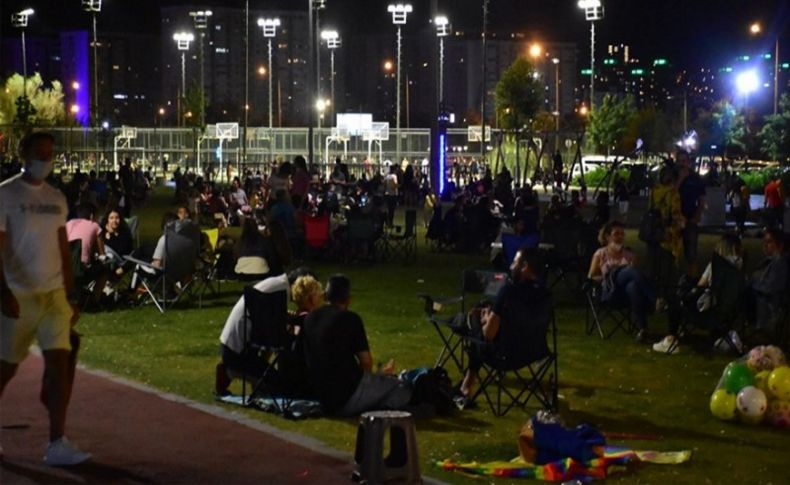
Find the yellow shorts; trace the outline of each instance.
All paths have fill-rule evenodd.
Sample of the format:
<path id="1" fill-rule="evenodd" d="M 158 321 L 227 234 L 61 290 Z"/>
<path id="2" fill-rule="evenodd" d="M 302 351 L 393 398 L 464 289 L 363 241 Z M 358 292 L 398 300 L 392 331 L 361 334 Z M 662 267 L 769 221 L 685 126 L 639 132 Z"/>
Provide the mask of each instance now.
<path id="1" fill-rule="evenodd" d="M 52 350 L 61 349 L 70 351 L 71 347 L 69 338 L 72 314 L 72 309 L 69 303 L 64 288 L 49 292 L 24 295 L 15 295 L 19 304 L 20 314 L 18 319 L 13 319 L 0 314 L 0 360 L 17 365 L 27 357 L 31 344 L 36 340 L 41 350 Z"/>

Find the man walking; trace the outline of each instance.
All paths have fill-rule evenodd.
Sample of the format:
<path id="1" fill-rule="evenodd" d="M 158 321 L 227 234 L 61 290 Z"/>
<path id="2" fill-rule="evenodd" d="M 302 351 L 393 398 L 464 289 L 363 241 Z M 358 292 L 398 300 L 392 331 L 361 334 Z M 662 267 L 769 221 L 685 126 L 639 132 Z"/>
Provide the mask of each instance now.
<path id="1" fill-rule="evenodd" d="M 2 314 L 0 318 L 0 396 L 22 361 L 27 357 L 29 347 L 36 339 L 43 353 L 45 368 L 43 394 L 50 420 L 50 441 L 44 456 L 44 463 L 51 466 L 76 465 L 89 459 L 91 455 L 81 451 L 67 440 L 64 434 L 67 409 L 72 389 L 70 329 L 80 316 L 77 308 L 67 300 L 67 295 L 75 289 L 70 254 L 65 227 L 67 208 L 64 196 L 44 181 L 53 169 L 54 138 L 49 133 L 35 133 L 25 137 L 20 144 L 20 154 L 25 166 L 24 172 L 0 184 L 0 291 L 2 298 Z"/>

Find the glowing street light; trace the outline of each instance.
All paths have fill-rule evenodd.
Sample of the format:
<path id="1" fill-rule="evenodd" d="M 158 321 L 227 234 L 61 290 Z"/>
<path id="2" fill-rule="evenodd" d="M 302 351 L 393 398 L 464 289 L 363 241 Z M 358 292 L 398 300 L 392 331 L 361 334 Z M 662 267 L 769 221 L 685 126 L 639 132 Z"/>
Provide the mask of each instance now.
<path id="1" fill-rule="evenodd" d="M 760 83 L 759 78 L 755 70 L 749 70 L 741 73 L 735 78 L 736 86 L 739 92 L 745 96 L 747 96 L 758 89 Z"/>
<path id="2" fill-rule="evenodd" d="M 181 94 L 178 98 L 180 105 L 182 97 L 185 97 L 186 89 L 186 79 L 185 72 L 186 68 L 185 55 L 188 50 L 190 45 L 194 40 L 194 35 L 189 32 L 178 32 L 173 35 L 173 39 L 177 44 L 178 51 L 181 51 Z M 179 105 L 178 113 L 181 113 L 181 109 Z"/>
<path id="3" fill-rule="evenodd" d="M 101 12 L 102 4 L 102 0 L 82 0 L 81 4 L 83 11 L 90 13 L 92 17 L 92 27 L 93 39 L 92 46 L 94 60 L 93 79 L 94 84 L 93 89 L 93 100 L 92 113 L 96 121 L 99 117 L 99 99 L 98 92 L 99 88 L 98 77 L 98 59 L 97 20 L 97 15 Z"/>
<path id="4" fill-rule="evenodd" d="M 592 111 L 594 107 L 594 91 L 595 69 L 595 22 L 603 19 L 604 15 L 604 9 L 601 0 L 580 0 L 578 3 L 578 7 L 584 11 L 586 20 L 590 22 L 591 28 L 591 40 L 590 87 L 590 110 Z"/>
<path id="5" fill-rule="evenodd" d="M 394 66 L 392 62 L 388 60 L 384 62 L 382 68 L 387 72 L 391 72 Z"/>
<path id="6" fill-rule="evenodd" d="M 341 46 L 342 42 L 338 32 L 334 30 L 326 30 L 321 32 L 321 39 L 325 41 L 330 52 L 330 97 L 333 107 L 335 100 L 335 50 Z"/>
<path id="7" fill-rule="evenodd" d="M 262 30 L 264 38 L 267 38 L 268 50 L 268 65 L 269 69 L 268 90 L 268 113 L 269 129 L 273 129 L 273 83 L 272 55 L 273 49 L 272 44 L 272 40 L 276 35 L 277 28 L 281 26 L 281 22 L 279 18 L 259 18 L 257 24 Z M 266 69 L 261 66 L 259 72 L 262 76 L 266 74 Z"/>
<path id="8" fill-rule="evenodd" d="M 388 11 L 392 16 L 392 22 L 397 28 L 397 58 L 396 91 L 396 159 L 400 161 L 401 143 L 400 129 L 401 99 L 401 60 L 402 54 L 401 50 L 402 40 L 402 26 L 406 24 L 407 20 L 408 14 L 412 12 L 413 8 L 411 4 L 405 4 L 399 3 L 388 5 Z"/>
<path id="9" fill-rule="evenodd" d="M 73 104 L 72 106 L 71 104 L 70 110 L 71 114 L 76 116 L 79 112 L 79 106 L 75 104 Z"/>
<path id="10" fill-rule="evenodd" d="M 437 30 L 437 36 L 439 40 L 439 70 L 438 72 L 439 76 L 438 99 L 440 107 L 444 105 L 444 60 L 445 56 L 444 47 L 444 38 L 448 36 L 450 32 L 450 24 L 449 19 L 445 16 L 438 16 L 433 20 Z"/>
<path id="11" fill-rule="evenodd" d="M 27 68 L 26 53 L 25 30 L 28 25 L 28 20 L 30 16 L 34 14 L 34 9 L 28 8 L 13 14 L 12 14 L 11 18 L 13 26 L 21 30 L 22 64 L 23 62 L 23 91 L 22 98 L 26 100 L 27 98 L 27 92 L 26 88 L 27 84 Z"/>
<path id="12" fill-rule="evenodd" d="M 199 10 L 197 11 L 190 11 L 189 14 L 193 19 L 193 23 L 196 30 L 200 32 L 199 54 L 200 56 L 200 98 L 200 122 L 201 126 L 205 126 L 205 79 L 204 70 L 205 64 L 204 45 L 206 34 L 205 32 L 208 28 L 210 19 L 213 15 L 212 10 Z"/>
<path id="13" fill-rule="evenodd" d="M 532 58 L 537 60 L 538 59 L 542 56 L 543 52 L 543 50 L 542 46 L 538 43 L 533 43 L 529 48 L 529 54 Z"/>
<path id="14" fill-rule="evenodd" d="M 775 35 L 774 69 L 774 88 L 773 113 L 775 116 L 778 112 L 778 98 L 779 76 L 779 36 Z M 750 26 L 749 30 L 752 35 L 760 35 L 762 32 L 762 27 L 759 22 L 755 22 Z"/>

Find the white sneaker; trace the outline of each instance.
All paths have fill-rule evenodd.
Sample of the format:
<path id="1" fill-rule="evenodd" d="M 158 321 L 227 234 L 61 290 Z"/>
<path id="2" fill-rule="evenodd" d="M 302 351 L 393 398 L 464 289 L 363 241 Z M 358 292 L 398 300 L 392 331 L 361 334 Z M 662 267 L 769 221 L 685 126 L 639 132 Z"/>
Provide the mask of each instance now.
<path id="1" fill-rule="evenodd" d="M 722 338 L 718 338 L 714 344 L 714 347 L 718 350 L 722 352 L 730 352 L 734 350 L 739 354 L 744 354 L 744 346 L 739 336 L 735 330 L 728 331 L 729 342 Z M 731 346 L 730 341 L 732 344 Z"/>
<path id="2" fill-rule="evenodd" d="M 729 333 L 730 340 L 734 345 L 739 355 L 744 353 L 744 345 L 739 336 L 735 330 L 731 330 Z"/>
<path id="3" fill-rule="evenodd" d="M 43 460 L 46 465 L 53 466 L 70 466 L 79 464 L 91 458 L 91 453 L 86 453 L 81 451 L 64 436 L 54 442 L 50 442 L 46 450 Z"/>
<path id="4" fill-rule="evenodd" d="M 679 351 L 679 346 L 675 337 L 668 335 L 658 342 L 653 345 L 652 347 L 655 352 L 670 354 L 675 353 Z"/>

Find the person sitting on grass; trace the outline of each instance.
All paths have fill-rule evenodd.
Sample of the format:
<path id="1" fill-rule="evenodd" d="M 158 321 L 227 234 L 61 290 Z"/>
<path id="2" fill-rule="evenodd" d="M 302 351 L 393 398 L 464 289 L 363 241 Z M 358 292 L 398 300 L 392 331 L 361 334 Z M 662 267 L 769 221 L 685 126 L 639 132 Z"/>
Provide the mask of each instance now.
<path id="1" fill-rule="evenodd" d="M 242 295 L 233 307 L 225 323 L 220 336 L 220 362 L 216 365 L 215 394 L 221 397 L 229 394 L 228 388 L 234 378 L 239 378 L 254 382 L 262 376 L 267 367 L 266 360 L 253 353 L 246 352 L 245 336 L 251 335 L 251 322 L 245 317 L 244 298 Z M 302 277 L 310 275 L 313 279 L 311 271 L 307 268 L 302 267 L 288 274 L 281 274 L 264 279 L 254 285 L 255 290 L 264 293 L 276 293 L 280 291 L 286 291 L 290 296 L 292 292 L 292 285 Z M 311 297 L 301 292 L 300 296 L 301 304 L 297 304 L 302 310 L 307 311 L 312 308 Z"/>
<path id="2" fill-rule="evenodd" d="M 471 327 L 463 332 L 485 344 L 475 344 L 468 346 L 469 360 L 469 367 L 460 386 L 460 392 L 466 399 L 466 406 L 474 396 L 479 378 L 478 374 L 485 360 L 501 352 L 507 352 L 511 343 L 500 341 L 503 325 L 520 325 L 525 320 L 518 310 L 545 302 L 549 295 L 548 291 L 541 282 L 540 273 L 542 265 L 537 249 L 524 246 L 518 250 L 510 267 L 510 279 L 499 291 L 492 306 L 477 307 L 471 311 L 469 322 Z M 519 332 L 508 332 L 512 335 Z"/>
<path id="3" fill-rule="evenodd" d="M 632 251 L 624 246 L 625 236 L 625 225 L 618 221 L 610 221 L 600 230 L 599 241 L 603 246 L 594 253 L 588 273 L 588 278 L 602 283 L 602 289 L 601 300 L 605 302 L 610 301 L 626 301 L 631 307 L 631 317 L 638 329 L 635 339 L 640 342 L 644 339 L 647 326 L 647 316 L 653 306 L 658 310 L 663 309 L 665 304 L 663 300 L 658 298 L 655 290 L 645 276 L 636 266 L 636 256 Z"/>
<path id="4" fill-rule="evenodd" d="M 327 413 L 344 416 L 354 416 L 366 411 L 384 409 L 396 410 L 406 408 L 409 404 L 412 392 L 408 387 L 393 376 L 394 364 L 391 360 L 377 373 L 373 372 L 373 360 L 362 320 L 358 314 L 348 310 L 351 300 L 351 285 L 349 279 L 342 275 L 333 275 L 327 282 L 325 296 L 329 304 L 310 313 L 305 320 L 303 332 L 305 356 L 313 388 Z"/>

